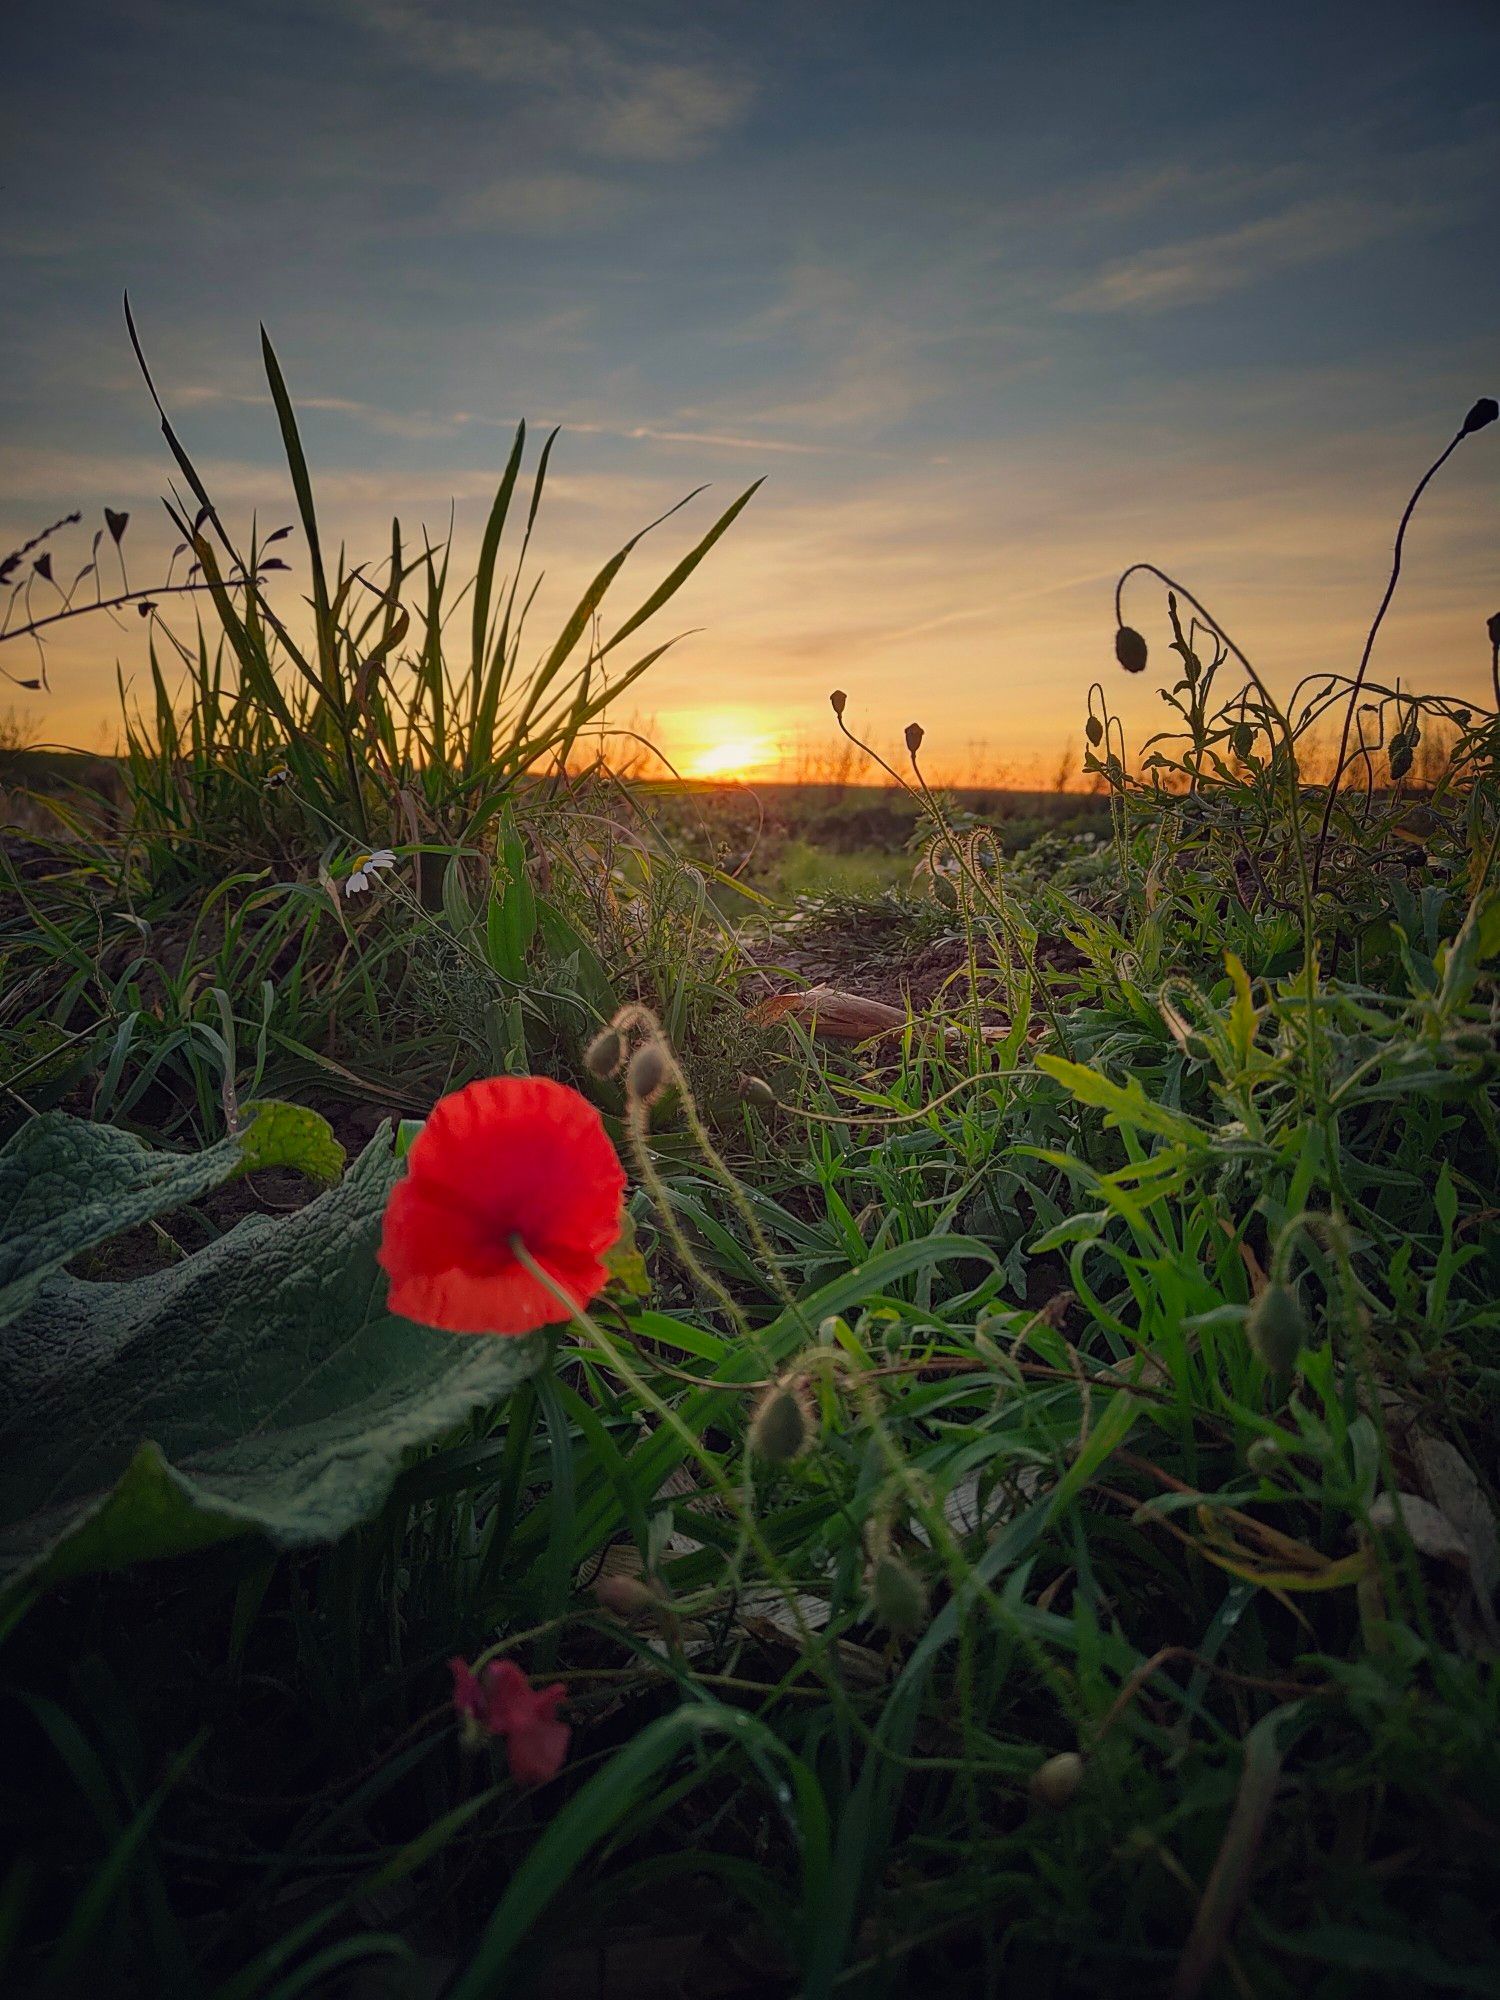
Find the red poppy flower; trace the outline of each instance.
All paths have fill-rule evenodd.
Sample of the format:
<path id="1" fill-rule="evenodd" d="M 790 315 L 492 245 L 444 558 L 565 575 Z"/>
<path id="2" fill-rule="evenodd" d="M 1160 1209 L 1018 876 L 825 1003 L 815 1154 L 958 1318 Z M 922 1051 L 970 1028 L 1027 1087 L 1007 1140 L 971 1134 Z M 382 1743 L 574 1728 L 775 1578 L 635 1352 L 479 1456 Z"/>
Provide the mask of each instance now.
<path id="1" fill-rule="evenodd" d="M 571 1734 L 569 1726 L 557 1719 L 557 1709 L 566 1697 L 565 1685 L 558 1682 L 544 1689 L 533 1689 L 524 1673 L 511 1659 L 489 1662 L 477 1678 L 464 1659 L 449 1660 L 454 1685 L 453 1707 L 476 1743 L 482 1733 L 504 1738 L 511 1775 L 520 1784 L 539 1784 L 555 1776 L 565 1760 Z"/>
<path id="2" fill-rule="evenodd" d="M 533 1689 L 523 1672 L 510 1660 L 495 1661 L 485 1672 L 485 1690 L 488 1700 L 488 1721 L 492 1732 L 504 1735 L 511 1775 L 520 1784 L 539 1784 L 555 1776 L 565 1760 L 571 1733 L 568 1725 L 557 1720 L 557 1709 L 566 1697 L 565 1685 L 559 1682 L 543 1689 Z"/>
<path id="3" fill-rule="evenodd" d="M 410 1149 L 406 1173 L 387 1202 L 379 1259 L 390 1278 L 390 1310 L 423 1324 L 459 1333 L 521 1334 L 569 1318 L 568 1308 L 518 1261 L 513 1238 L 579 1310 L 603 1290 L 609 1275 L 601 1258 L 618 1240 L 625 1175 L 596 1110 L 574 1090 L 545 1078 L 503 1077 L 478 1081 L 439 1101 Z"/>

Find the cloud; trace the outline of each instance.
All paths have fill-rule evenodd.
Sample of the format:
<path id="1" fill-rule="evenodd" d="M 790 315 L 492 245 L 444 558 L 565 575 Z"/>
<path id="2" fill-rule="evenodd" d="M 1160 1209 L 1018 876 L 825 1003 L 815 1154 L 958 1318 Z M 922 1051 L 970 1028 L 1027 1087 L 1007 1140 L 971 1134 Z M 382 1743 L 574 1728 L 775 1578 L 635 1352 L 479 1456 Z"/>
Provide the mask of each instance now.
<path id="1" fill-rule="evenodd" d="M 1084 285 L 1059 301 L 1065 310 L 1097 313 L 1152 313 L 1209 302 L 1287 269 L 1324 261 L 1435 219 L 1431 209 L 1422 204 L 1343 198 L 1307 201 L 1227 230 L 1153 248 L 1106 264 Z"/>
<path id="2" fill-rule="evenodd" d="M 459 193 L 435 218 L 439 226 L 458 230 L 499 231 L 524 235 L 551 236 L 560 232 L 591 228 L 617 215 L 624 202 L 624 189 L 617 183 L 587 173 L 559 170 L 503 176 Z"/>
<path id="3" fill-rule="evenodd" d="M 697 157 L 744 115 L 754 93 L 743 71 L 681 53 L 641 32 L 610 34 L 581 21 L 553 20 L 545 24 L 497 15 L 479 0 L 342 0 L 350 19 L 382 39 L 403 61 L 429 72 L 525 93 L 549 112 L 555 133 L 580 150 L 623 161 L 666 163 Z"/>

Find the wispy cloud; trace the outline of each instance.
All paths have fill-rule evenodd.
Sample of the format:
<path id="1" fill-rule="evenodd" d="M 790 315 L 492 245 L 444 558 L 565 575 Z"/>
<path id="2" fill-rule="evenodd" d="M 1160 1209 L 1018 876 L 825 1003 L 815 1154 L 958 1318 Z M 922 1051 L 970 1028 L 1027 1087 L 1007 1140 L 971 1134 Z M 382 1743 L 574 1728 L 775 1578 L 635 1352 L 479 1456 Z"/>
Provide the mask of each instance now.
<path id="1" fill-rule="evenodd" d="M 1088 282 L 1064 296 L 1060 305 L 1071 311 L 1105 313 L 1152 313 L 1213 301 L 1285 270 L 1329 260 L 1433 220 L 1433 211 L 1424 204 L 1338 198 L 1305 201 L 1229 229 L 1153 248 L 1106 263 Z"/>
<path id="2" fill-rule="evenodd" d="M 674 162 L 698 156 L 743 116 L 754 92 L 743 71 L 700 57 L 680 55 L 639 31 L 607 30 L 561 11 L 545 22 L 494 8 L 482 0 L 344 0 L 350 18 L 409 62 L 428 72 L 504 88 L 520 88 L 554 112 L 559 130 L 579 150 L 623 161 Z"/>
<path id="3" fill-rule="evenodd" d="M 626 191 L 620 183 L 595 174 L 564 170 L 513 173 L 463 190 L 440 208 L 433 219 L 438 227 L 552 237 L 558 232 L 592 229 L 618 215 L 626 200 Z"/>

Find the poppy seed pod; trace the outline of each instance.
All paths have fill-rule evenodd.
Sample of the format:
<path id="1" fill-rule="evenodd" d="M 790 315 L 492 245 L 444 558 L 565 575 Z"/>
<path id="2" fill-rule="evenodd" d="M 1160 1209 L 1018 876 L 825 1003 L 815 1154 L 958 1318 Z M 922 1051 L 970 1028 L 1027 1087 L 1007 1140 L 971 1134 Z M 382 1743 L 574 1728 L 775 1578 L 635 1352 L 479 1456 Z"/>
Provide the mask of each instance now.
<path id="1" fill-rule="evenodd" d="M 668 1063 L 665 1049 L 661 1041 L 651 1040 L 641 1043 L 631 1056 L 626 1073 L 626 1086 L 629 1097 L 650 1104 L 660 1095 L 668 1079 Z"/>
<path id="2" fill-rule="evenodd" d="M 1249 1342 L 1260 1360 L 1274 1374 L 1283 1375 L 1291 1373 L 1310 1330 L 1296 1291 L 1284 1283 L 1272 1281 L 1252 1303 L 1246 1323 Z"/>
<path id="3" fill-rule="evenodd" d="M 605 1028 L 590 1041 L 584 1054 L 585 1067 L 595 1076 L 602 1079 L 612 1076 L 618 1071 L 622 1060 L 623 1048 L 619 1034 L 613 1028 Z"/>
<path id="4" fill-rule="evenodd" d="M 748 1432 L 748 1448 L 753 1455 L 774 1464 L 788 1463 L 796 1459 L 807 1447 L 811 1440 L 812 1426 L 804 1394 L 797 1383 L 783 1382 L 769 1390 L 756 1408 Z"/>
<path id="5" fill-rule="evenodd" d="M 1133 674 L 1143 672 L 1148 662 L 1148 648 L 1145 638 L 1134 628 L 1122 625 L 1118 628 L 1115 639 L 1115 656 L 1121 667 Z"/>
<path id="6" fill-rule="evenodd" d="M 1070 1751 L 1056 1754 L 1045 1761 L 1031 1776 L 1027 1787 L 1033 1803 L 1060 1812 L 1070 1803 L 1082 1784 L 1086 1769 L 1083 1757 L 1077 1752 Z"/>
<path id="7" fill-rule="evenodd" d="M 1103 724 L 1097 716 L 1089 715 L 1085 727 L 1087 739 L 1092 746 L 1097 747 L 1102 742 L 1104 734 Z"/>
<path id="8" fill-rule="evenodd" d="M 910 755 L 915 757 L 921 746 L 925 733 L 921 724 L 914 722 L 907 725 L 905 732 L 905 738 L 906 746 Z"/>
<path id="9" fill-rule="evenodd" d="M 1500 611 L 1488 617 L 1487 626 L 1488 636 L 1493 646 L 1500 647 Z"/>
<path id="10" fill-rule="evenodd" d="M 893 1634 L 906 1635 L 919 1631 L 927 1620 L 928 1602 L 926 1588 L 914 1571 L 897 1557 L 886 1553 L 876 1560 L 871 1577 L 871 1603 L 876 1620 Z"/>
<path id="11" fill-rule="evenodd" d="M 1500 417 L 1500 405 L 1493 397 L 1482 397 L 1476 401 L 1465 417 L 1460 434 L 1466 436 L 1486 427 Z"/>
<path id="12" fill-rule="evenodd" d="M 841 719 L 844 713 L 847 701 L 847 694 L 841 689 L 837 689 L 831 692 L 829 699 L 835 716 Z"/>

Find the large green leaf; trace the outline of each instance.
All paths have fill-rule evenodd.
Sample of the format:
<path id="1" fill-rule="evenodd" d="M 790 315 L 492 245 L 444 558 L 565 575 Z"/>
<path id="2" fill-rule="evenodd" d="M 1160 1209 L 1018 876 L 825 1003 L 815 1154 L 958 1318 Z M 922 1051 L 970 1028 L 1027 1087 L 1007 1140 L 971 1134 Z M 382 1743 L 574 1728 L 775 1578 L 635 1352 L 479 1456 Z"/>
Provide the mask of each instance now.
<path id="1" fill-rule="evenodd" d="M 0 1339 L 0 1590 L 173 1554 L 251 1531 L 289 1548 L 334 1537 L 378 1511 L 404 1458 L 536 1370 L 546 1349 L 540 1339 L 456 1338 L 392 1316 L 375 1254 L 380 1215 L 397 1172 L 388 1135 L 381 1133 L 337 1186 L 289 1217 L 252 1217 L 183 1262 L 144 1277 L 112 1283 L 85 1281 L 53 1268 Z M 30 1165 L 49 1159 L 52 1207 L 77 1214 L 78 1175 L 114 1171 L 130 1219 L 169 1207 L 145 1166 L 169 1178 L 178 1200 L 209 1171 L 210 1154 L 189 1163 L 86 1138 L 67 1121 L 53 1121 L 40 1140 L 22 1134 L 0 1157 L 0 1188 L 21 1151 Z M 25 1186 L 23 1223 L 32 1249 L 57 1249 L 45 1226 L 48 1188 Z M 0 1250 L 15 1265 L 13 1230 Z"/>
<path id="2" fill-rule="evenodd" d="M 83 1251 L 206 1194 L 238 1174 L 272 1166 L 293 1167 L 324 1183 L 337 1180 L 345 1155 L 325 1120 L 307 1108 L 268 1101 L 246 1106 L 246 1128 L 199 1154 L 157 1152 L 126 1131 L 57 1113 L 44 1114 L 27 1123 L 0 1152 L 0 1326 L 22 1308 L 45 1279 Z"/>

